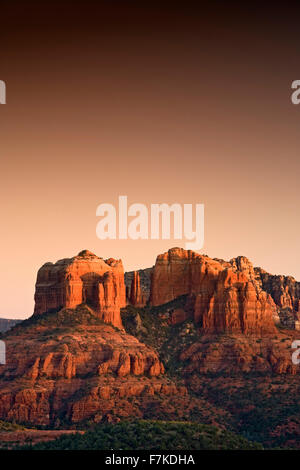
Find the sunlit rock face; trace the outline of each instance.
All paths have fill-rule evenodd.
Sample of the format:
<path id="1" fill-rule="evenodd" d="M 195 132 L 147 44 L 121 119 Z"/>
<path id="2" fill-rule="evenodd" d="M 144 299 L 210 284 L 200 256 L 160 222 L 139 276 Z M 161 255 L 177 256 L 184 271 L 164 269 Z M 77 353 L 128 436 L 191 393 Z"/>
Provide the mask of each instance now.
<path id="1" fill-rule="evenodd" d="M 35 293 L 35 304 L 34 315 L 39 315 L 50 310 L 56 310 L 62 308 L 74 308 L 83 303 L 89 305 L 98 315 L 105 322 L 121 328 L 122 324 L 120 314 L 120 309 L 126 305 L 126 301 L 123 266 L 121 260 L 116 260 L 111 258 L 107 260 L 103 260 L 85 249 L 76 256 L 72 258 L 59 260 L 55 264 L 51 263 L 47 263 L 40 268 L 37 277 Z"/>
<path id="2" fill-rule="evenodd" d="M 182 295 L 190 295 L 190 305 L 193 303 L 194 321 L 202 327 L 206 332 L 239 332 L 247 334 L 260 334 L 271 333 L 275 331 L 274 319 L 277 315 L 276 306 L 271 296 L 263 290 L 256 279 L 253 267 L 249 260 L 244 257 L 235 258 L 227 262 L 222 260 L 212 259 L 206 256 L 179 248 L 174 248 L 158 256 L 153 270 L 150 299 L 152 305 L 157 306 L 169 302 Z"/>

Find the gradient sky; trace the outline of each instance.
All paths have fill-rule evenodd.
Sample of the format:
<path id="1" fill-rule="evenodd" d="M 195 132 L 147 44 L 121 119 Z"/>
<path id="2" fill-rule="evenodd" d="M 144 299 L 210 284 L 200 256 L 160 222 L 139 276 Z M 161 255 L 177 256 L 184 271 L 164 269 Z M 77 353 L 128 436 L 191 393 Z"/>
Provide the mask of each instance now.
<path id="1" fill-rule="evenodd" d="M 292 80 L 300 79 L 299 60 L 299 27 L 296 13 L 291 6 L 282 11 L 267 8 L 235 9 L 227 7 L 198 10 L 139 6 L 129 2 L 114 2 L 114 7 L 96 7 L 94 3 L 44 2 L 40 4 L 11 1 L 6 7 L 1 6 L 0 55 L 0 78 L 7 83 L 7 105 L 0 105 L 1 199 L 1 258 L 0 317 L 25 318 L 32 314 L 34 289 L 37 269 L 45 262 L 75 255 L 84 248 L 104 257 L 122 258 L 126 270 L 151 266 L 158 254 L 173 246 L 185 245 L 177 241 L 101 241 L 96 238 L 96 206 L 102 202 L 116 203 L 119 195 L 127 195 L 130 203 L 205 203 L 205 244 L 202 252 L 212 257 L 228 259 L 242 254 L 273 274 L 289 274 L 300 280 L 300 255 L 299 246 L 300 106 L 293 106 L 290 100 Z"/>

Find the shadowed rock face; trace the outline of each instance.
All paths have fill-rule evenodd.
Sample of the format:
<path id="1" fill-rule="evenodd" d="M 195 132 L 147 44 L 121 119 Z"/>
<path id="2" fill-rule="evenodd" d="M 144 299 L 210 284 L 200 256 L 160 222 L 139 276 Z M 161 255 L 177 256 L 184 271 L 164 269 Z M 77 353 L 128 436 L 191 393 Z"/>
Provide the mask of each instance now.
<path id="1" fill-rule="evenodd" d="M 135 306 L 137 307 L 141 307 L 145 306 L 147 301 L 147 297 L 145 293 L 143 291 L 141 285 L 140 275 L 138 271 L 134 271 L 133 274 L 130 291 L 129 300 L 130 304 Z"/>
<path id="2" fill-rule="evenodd" d="M 178 248 L 174 248 L 165 253 L 158 256 L 153 272 L 151 287 L 150 302 L 154 307 L 169 302 L 182 295 L 189 295 L 194 311 L 194 321 L 202 327 L 206 332 L 230 332 L 250 334 L 266 334 L 275 332 L 274 320 L 277 316 L 276 306 L 271 296 L 262 290 L 255 277 L 255 273 L 252 265 L 246 257 L 239 257 L 227 262 L 210 258 L 196 253 Z"/>
<path id="3" fill-rule="evenodd" d="M 125 281 L 127 297 L 127 302 L 137 307 L 141 307 L 146 305 L 149 300 L 150 294 L 151 278 L 152 272 L 152 268 L 147 268 L 136 271 L 126 272 L 125 275 Z"/>
<path id="4" fill-rule="evenodd" d="M 282 324 L 291 328 L 300 329 L 300 283 L 298 282 L 291 276 L 275 275 L 270 274 L 260 268 L 255 268 L 256 276 L 263 289 L 271 295 L 279 310 L 279 314 Z"/>
<path id="5" fill-rule="evenodd" d="M 50 310 L 55 310 L 63 308 L 74 308 L 83 303 L 89 305 L 98 315 L 105 322 L 121 328 L 122 324 L 120 316 L 120 309 L 126 305 L 126 301 L 123 266 L 121 261 L 112 259 L 104 260 L 100 258 L 85 249 L 73 258 L 60 260 L 55 263 L 47 263 L 40 268 L 37 277 L 35 295 L 35 304 L 34 315 L 39 315 Z"/>

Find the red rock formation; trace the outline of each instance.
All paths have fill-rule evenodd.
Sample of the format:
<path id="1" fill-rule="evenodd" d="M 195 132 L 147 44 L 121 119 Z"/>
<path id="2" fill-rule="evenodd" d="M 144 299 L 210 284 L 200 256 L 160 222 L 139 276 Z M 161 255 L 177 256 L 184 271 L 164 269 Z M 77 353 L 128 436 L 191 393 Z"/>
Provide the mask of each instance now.
<path id="1" fill-rule="evenodd" d="M 151 293 L 152 305 L 159 305 L 183 295 L 187 297 L 157 311 L 155 322 L 144 323 L 151 328 L 151 342 L 161 327 L 179 333 L 171 342 L 164 334 L 156 342 L 157 348 L 167 345 L 165 356 L 178 365 L 176 381 L 164 375 L 164 369 L 157 352 L 121 330 L 100 322 L 99 318 L 120 326 L 120 307 L 125 305 L 125 289 L 121 262 L 110 259 L 105 261 L 88 252 L 82 252 L 74 258 L 44 265 L 38 273 L 35 314 L 30 321 L 16 327 L 5 335 L 7 364 L 0 366 L 0 419 L 43 425 L 54 425 L 62 418 L 70 422 L 112 420 L 130 416 L 149 416 L 149 410 L 157 417 L 161 405 L 167 414 L 173 406 L 175 418 L 179 409 L 182 417 L 187 409 L 193 410 L 192 401 L 197 399 L 188 395 L 186 387 L 177 385 L 181 372 L 186 384 L 195 393 L 203 378 L 198 375 L 210 372 L 259 372 L 297 375 L 299 368 L 291 362 L 291 341 L 296 338 L 296 332 L 276 332 L 273 320 L 275 305 L 270 295 L 261 288 L 261 280 L 247 258 L 240 257 L 227 262 L 179 249 L 173 249 L 158 258 L 153 274 Z M 141 280 L 135 275 L 133 302 L 140 298 Z M 141 317 L 136 315 L 137 328 L 147 338 L 147 331 L 141 324 Z M 39 316 L 49 309 L 58 309 L 63 306 L 68 307 L 53 315 Z M 173 329 L 171 325 L 183 322 L 188 318 L 192 320 Z"/>
<path id="2" fill-rule="evenodd" d="M 188 251 L 178 248 L 173 248 L 166 253 L 162 254 L 157 257 L 152 276 L 150 299 L 151 304 L 155 306 L 166 303 L 182 295 L 198 292 L 200 284 L 205 285 L 213 292 L 214 288 L 213 283 L 217 279 L 219 271 L 223 270 L 223 266 L 220 262 L 212 260 L 206 256 L 200 255 L 192 251 Z"/>
<path id="3" fill-rule="evenodd" d="M 140 276 L 138 272 L 134 270 L 131 284 L 129 300 L 130 304 L 134 306 L 139 307 L 145 306 L 147 300 L 146 297 L 141 288 Z"/>
<path id="4" fill-rule="evenodd" d="M 110 325 L 71 323 L 70 327 L 65 324 L 63 330 L 55 328 L 58 314 L 54 314 L 47 324 L 34 324 L 28 327 L 21 327 L 17 333 L 9 332 L 5 339 L 7 350 L 7 364 L 0 366 L 0 419 L 12 420 L 42 425 L 53 423 L 63 412 L 70 421 L 78 421 L 88 418 L 92 418 L 100 411 L 103 416 L 119 407 L 121 398 L 128 407 L 128 397 L 141 395 L 152 396 L 155 392 L 162 395 L 181 393 L 176 386 L 169 390 L 173 384 L 168 378 L 164 378 L 164 367 L 159 358 L 157 352 L 121 330 L 117 330 Z M 68 314 L 71 322 L 79 309 L 60 311 L 60 318 L 65 318 Z M 88 316 L 94 312 L 87 307 L 79 307 Z M 127 410 L 129 415 L 134 412 Z"/>
<path id="5" fill-rule="evenodd" d="M 190 303 L 194 301 L 194 320 L 207 332 L 220 332 L 224 331 L 239 332 L 250 334 L 258 334 L 275 333 L 274 318 L 277 314 L 276 307 L 270 295 L 263 291 L 256 281 L 255 274 L 252 264 L 244 257 L 239 257 L 228 262 L 212 259 L 206 256 L 178 248 L 174 248 L 163 254 L 158 256 L 153 272 L 150 302 L 155 306 L 166 303 L 182 295 L 190 295 Z"/>
<path id="6" fill-rule="evenodd" d="M 271 295 L 275 303 L 278 307 L 279 315 L 282 324 L 288 327 L 297 329 L 300 328 L 299 319 L 300 321 L 300 283 L 298 282 L 291 276 L 275 275 L 270 274 L 260 268 L 255 268 L 255 272 L 257 280 L 260 283 L 261 287 Z"/>
<path id="7" fill-rule="evenodd" d="M 38 272 L 36 286 L 34 315 L 39 315 L 50 310 L 64 308 L 73 308 L 83 303 L 87 304 L 97 312 L 99 317 L 106 323 L 110 323 L 117 327 L 122 328 L 122 324 L 120 316 L 120 308 L 126 305 L 124 277 L 122 261 L 112 259 L 104 260 L 86 250 L 81 252 L 75 257 L 58 261 L 54 264 L 48 263 L 42 266 Z"/>
<path id="8" fill-rule="evenodd" d="M 149 301 L 152 270 L 152 268 L 146 268 L 138 271 L 134 271 L 126 272 L 124 276 L 125 283 L 126 287 L 126 295 L 128 303 L 137 307 L 144 307 L 147 303 Z"/>
<path id="9" fill-rule="evenodd" d="M 217 372 L 222 371 L 230 377 L 232 373 L 241 372 L 253 372 L 283 374 L 295 375 L 299 373 L 299 366 L 293 364 L 291 360 L 291 347 L 292 335 L 279 334 L 278 336 L 272 336 L 268 335 L 257 340 L 257 336 L 248 336 L 240 334 L 220 335 L 208 334 L 210 335 L 204 335 L 186 349 L 180 354 L 180 360 L 184 362 L 185 366 L 183 373 L 186 377 L 190 377 L 192 382 L 194 372 L 205 374 L 209 372 Z"/>
<path id="10" fill-rule="evenodd" d="M 225 269 L 219 276 L 217 284 L 212 296 L 208 297 L 206 292 L 201 292 L 195 295 L 194 320 L 207 332 L 232 332 L 250 334 L 263 334 L 274 333 L 276 330 L 273 317 L 276 310 L 275 305 L 270 295 L 263 291 L 258 289 L 254 282 L 248 280 L 244 273 L 236 273 L 229 269 Z"/>

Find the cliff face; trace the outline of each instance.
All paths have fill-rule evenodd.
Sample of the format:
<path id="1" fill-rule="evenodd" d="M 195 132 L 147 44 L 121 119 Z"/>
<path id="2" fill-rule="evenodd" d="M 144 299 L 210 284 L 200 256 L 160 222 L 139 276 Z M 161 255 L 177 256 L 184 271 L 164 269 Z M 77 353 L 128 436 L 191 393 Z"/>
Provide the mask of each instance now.
<path id="1" fill-rule="evenodd" d="M 198 254 L 192 251 L 188 251 L 178 248 L 173 248 L 167 252 L 158 256 L 153 271 L 150 297 L 150 301 L 153 306 L 157 306 L 169 302 L 182 295 L 196 293 L 202 288 L 208 291 L 209 296 L 213 293 L 219 272 L 224 269 L 223 265 L 219 262 Z"/>
<path id="2" fill-rule="evenodd" d="M 290 276 L 276 275 L 272 275 L 268 273 L 260 268 L 255 268 L 255 271 L 257 279 L 260 283 L 263 289 L 271 295 L 276 305 L 278 306 L 279 314 L 281 321 L 284 325 L 291 328 L 300 329 L 300 283 Z"/>
<path id="3" fill-rule="evenodd" d="M 120 308 L 125 307 L 126 301 L 137 307 L 144 307 L 148 301 L 154 306 L 165 304 L 182 295 L 188 295 L 194 310 L 194 320 L 208 332 L 228 331 L 249 333 L 253 332 L 261 334 L 274 331 L 274 322 L 280 322 L 289 328 L 300 328 L 300 284 L 291 277 L 285 276 L 274 276 L 259 268 L 254 268 L 248 259 L 242 256 L 233 259 L 228 262 L 212 258 L 178 248 L 174 248 L 158 256 L 154 268 L 125 273 L 125 283 L 122 261 L 113 259 L 103 260 L 87 250 L 83 251 L 73 258 L 60 260 L 54 264 L 47 263 L 39 269 L 36 285 L 34 314 L 38 315 L 50 310 L 56 310 L 64 307 L 73 308 L 83 303 L 89 305 L 105 322 L 121 328 Z"/>
<path id="4" fill-rule="evenodd" d="M 299 368 L 291 362 L 291 344 L 298 332 L 276 330 L 275 323 L 278 308 L 296 309 L 297 285 L 293 279 L 278 279 L 254 268 L 247 258 L 239 257 L 227 262 L 176 248 L 158 256 L 154 269 L 135 272 L 125 276 L 130 302 L 140 308 L 150 296 L 150 305 L 144 308 L 122 310 L 124 326 L 141 340 L 114 327 L 121 327 L 120 308 L 126 304 L 123 268 L 121 262 L 113 259 L 104 260 L 85 250 L 73 258 L 45 264 L 39 271 L 36 286 L 34 315 L 5 334 L 7 364 L 0 366 L 0 419 L 43 425 L 56 425 L 62 419 L 68 422 L 114 420 L 117 414 L 122 417 L 166 414 L 172 408 L 176 417 L 179 409 L 183 417 L 188 408 L 193 415 L 194 406 L 207 407 L 187 391 L 200 391 L 203 381 L 199 374 L 213 373 L 250 372 L 285 374 L 296 377 Z M 176 379 L 171 379 L 176 363 Z M 168 371 L 165 377 L 163 361 Z"/>
<path id="5" fill-rule="evenodd" d="M 125 278 L 126 292 L 127 300 L 130 304 L 138 307 L 145 306 L 149 300 L 150 294 L 151 278 L 152 272 L 152 268 L 140 269 L 142 270 L 126 272 L 124 278 Z"/>
<path id="6" fill-rule="evenodd" d="M 205 291 L 195 294 L 194 318 L 195 322 L 201 325 L 205 332 L 229 332 L 261 335 L 266 334 L 275 333 L 274 317 L 276 312 L 276 307 L 270 295 L 263 291 L 257 289 L 254 283 L 248 280 L 246 276 L 240 273 L 236 273 L 226 269 L 219 276 L 215 290 L 210 298 Z"/>
<path id="7" fill-rule="evenodd" d="M 194 311 L 194 321 L 198 324 L 207 332 L 230 332 L 250 334 L 270 334 L 275 332 L 274 318 L 277 318 L 277 311 L 272 297 L 261 289 L 260 285 L 256 280 L 254 268 L 247 258 L 239 257 L 228 262 L 217 260 L 186 250 L 175 248 L 163 254 L 158 256 L 153 272 L 150 301 L 153 306 L 157 306 L 169 302 L 182 295 L 188 295 Z"/>
<path id="8" fill-rule="evenodd" d="M 115 326 L 121 328 L 122 324 L 120 316 L 120 309 L 126 305 L 126 301 L 123 266 L 121 261 L 112 259 L 104 260 L 86 250 L 81 252 L 75 257 L 58 261 L 54 264 L 48 263 L 42 266 L 38 272 L 36 284 L 34 315 L 39 315 L 50 310 L 55 310 L 63 308 L 74 308 L 83 303 L 89 305 L 98 315 L 104 322 L 113 324 Z"/>
<path id="9" fill-rule="evenodd" d="M 130 290 L 129 296 L 129 300 L 130 304 L 134 306 L 139 307 L 145 306 L 147 301 L 147 297 L 145 293 L 143 291 L 141 285 L 140 275 L 138 271 L 134 271 L 133 274 Z"/>

